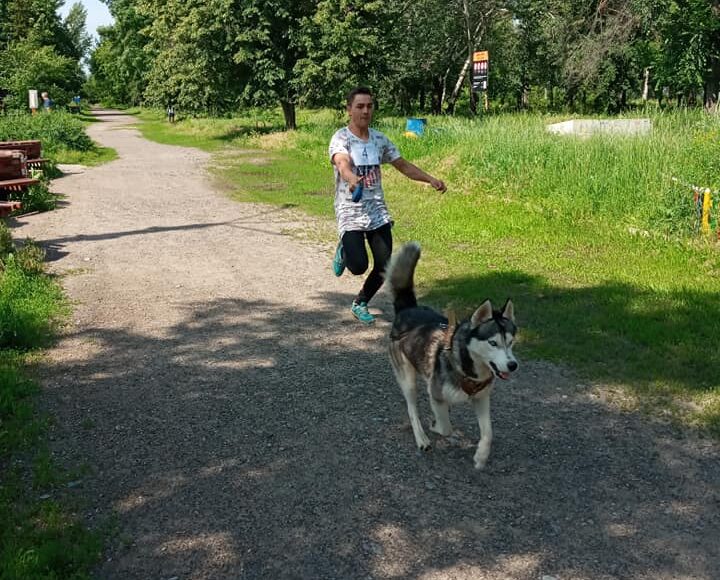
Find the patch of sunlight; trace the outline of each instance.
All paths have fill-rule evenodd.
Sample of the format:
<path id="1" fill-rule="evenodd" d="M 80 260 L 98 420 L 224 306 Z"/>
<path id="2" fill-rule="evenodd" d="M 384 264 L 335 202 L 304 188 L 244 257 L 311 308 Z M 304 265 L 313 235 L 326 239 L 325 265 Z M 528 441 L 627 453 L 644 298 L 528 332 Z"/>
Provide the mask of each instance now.
<path id="1" fill-rule="evenodd" d="M 206 573 L 211 573 L 213 568 L 219 568 L 237 563 L 236 547 L 231 534 L 219 532 L 183 537 L 178 537 L 163 542 L 156 551 L 162 554 L 176 554 L 194 552 L 204 554 L 203 563 L 200 568 Z"/>

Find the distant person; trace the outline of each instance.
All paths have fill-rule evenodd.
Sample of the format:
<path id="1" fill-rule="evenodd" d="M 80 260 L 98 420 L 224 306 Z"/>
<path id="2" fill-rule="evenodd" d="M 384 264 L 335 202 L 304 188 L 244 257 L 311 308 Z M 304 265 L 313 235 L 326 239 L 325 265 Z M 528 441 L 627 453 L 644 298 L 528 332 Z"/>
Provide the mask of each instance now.
<path id="1" fill-rule="evenodd" d="M 175 122 L 175 114 L 174 105 L 170 104 L 167 109 L 167 116 L 168 120 L 171 124 Z"/>
<path id="2" fill-rule="evenodd" d="M 363 324 L 372 324 L 376 318 L 368 311 L 368 304 L 384 282 L 384 272 L 392 252 L 391 219 L 385 201 L 381 175 L 381 164 L 389 163 L 410 179 L 430 184 L 436 191 L 446 192 L 445 184 L 403 158 L 395 145 L 382 133 L 369 127 L 372 120 L 374 104 L 371 91 L 363 86 L 351 90 L 347 97 L 348 126 L 337 131 L 332 137 L 329 148 L 330 160 L 334 167 L 335 179 L 335 199 L 334 204 L 340 238 L 333 262 L 333 269 L 336 276 L 341 276 L 346 267 L 355 275 L 363 275 L 369 267 L 366 241 L 370 248 L 373 260 L 373 267 L 351 307 L 352 314 Z"/>
<path id="3" fill-rule="evenodd" d="M 43 100 L 43 107 L 46 112 L 50 112 L 53 108 L 54 106 L 54 102 L 49 96 L 48 92 L 43 92 L 42 91 L 41 96 Z"/>

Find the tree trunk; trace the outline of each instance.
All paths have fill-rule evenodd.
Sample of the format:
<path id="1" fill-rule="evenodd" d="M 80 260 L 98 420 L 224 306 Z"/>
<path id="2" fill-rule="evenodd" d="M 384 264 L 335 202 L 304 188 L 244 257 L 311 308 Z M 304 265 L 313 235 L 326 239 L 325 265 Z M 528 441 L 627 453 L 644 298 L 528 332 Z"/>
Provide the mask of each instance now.
<path id="1" fill-rule="evenodd" d="M 404 114 L 409 114 L 411 110 L 411 100 L 409 95 L 406 90 L 400 90 L 400 101 L 401 109 Z"/>
<path id="2" fill-rule="evenodd" d="M 472 81 L 472 75 L 468 75 L 469 97 L 469 103 L 470 111 L 473 116 L 477 115 L 477 93 L 473 90 Z"/>
<path id="3" fill-rule="evenodd" d="M 448 100 L 448 112 L 453 115 L 456 102 L 465 79 L 465 77 L 469 68 L 471 60 L 471 57 L 467 57 L 461 70 L 457 80 L 454 88 Z"/>
<path id="4" fill-rule="evenodd" d="M 440 77 L 435 77 L 433 80 L 433 89 L 431 99 L 431 112 L 434 114 L 442 114 L 442 104 L 445 86 L 444 80 Z"/>
<path id="5" fill-rule="evenodd" d="M 649 66 L 644 69 L 644 79 L 642 96 L 642 100 L 647 103 L 649 96 L 649 88 L 650 70 Z"/>
<path id="6" fill-rule="evenodd" d="M 448 113 L 453 115 L 456 102 L 471 63 L 475 44 L 479 42 L 482 37 L 481 33 L 484 20 L 485 19 L 481 18 L 473 31 L 470 27 L 470 21 L 469 8 L 467 0 L 463 0 L 463 12 L 466 28 L 467 56 L 452 93 L 448 101 Z M 471 108 L 475 113 L 475 97 L 471 88 L 470 90 Z M 472 84 L 472 78 L 470 77 L 470 84 Z"/>
<path id="7" fill-rule="evenodd" d="M 475 36 L 471 28 L 470 15 L 468 3 L 468 0 L 463 0 L 463 14 L 465 23 L 467 46 L 467 52 L 468 56 L 466 62 L 469 67 L 472 60 L 474 49 L 474 38 Z M 476 115 L 477 113 L 476 95 L 473 89 L 473 74 L 468 75 L 468 79 L 470 102 L 470 110 L 472 115 Z"/>
<path id="8" fill-rule="evenodd" d="M 447 83 L 448 77 L 450 73 L 450 67 L 448 67 L 444 75 L 441 80 L 442 87 L 439 106 L 441 111 L 443 106 L 446 101 L 447 91 Z M 448 112 L 452 115 L 454 111 L 448 108 Z M 453 108 L 454 110 L 454 103 Z"/>
<path id="9" fill-rule="evenodd" d="M 295 104 L 289 101 L 285 100 L 281 100 L 281 105 L 283 112 L 285 123 L 285 130 L 296 130 L 296 113 Z"/>
<path id="10" fill-rule="evenodd" d="M 720 112 L 720 58 L 712 57 L 710 60 L 710 69 L 704 91 L 704 106 L 707 112 Z"/>

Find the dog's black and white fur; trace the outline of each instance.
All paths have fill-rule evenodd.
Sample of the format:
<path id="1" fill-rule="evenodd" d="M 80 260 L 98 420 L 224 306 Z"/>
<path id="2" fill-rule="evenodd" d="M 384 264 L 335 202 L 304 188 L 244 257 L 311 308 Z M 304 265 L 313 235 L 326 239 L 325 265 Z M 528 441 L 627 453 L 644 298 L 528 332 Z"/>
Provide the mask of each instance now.
<path id="1" fill-rule="evenodd" d="M 417 445 L 421 450 L 428 450 L 431 445 L 418 416 L 416 378 L 418 374 L 426 381 L 431 407 L 435 418 L 431 430 L 445 437 L 453 433 L 448 410 L 450 405 L 466 402 L 472 403 L 477 415 L 481 436 L 474 458 L 475 468 L 482 469 L 485 465 L 491 449 L 492 431 L 490 415 L 490 396 L 495 378 L 504 380 L 519 367 L 512 351 L 516 330 L 513 305 L 509 299 L 501 310 L 494 310 L 489 300 L 484 301 L 470 318 L 457 325 L 441 314 L 425 306 L 418 306 L 414 290 L 414 271 L 420 256 L 420 246 L 416 243 L 408 243 L 392 259 L 386 275 L 393 297 L 395 316 L 390 336 L 390 358 L 394 373 L 406 399 L 409 417 Z"/>

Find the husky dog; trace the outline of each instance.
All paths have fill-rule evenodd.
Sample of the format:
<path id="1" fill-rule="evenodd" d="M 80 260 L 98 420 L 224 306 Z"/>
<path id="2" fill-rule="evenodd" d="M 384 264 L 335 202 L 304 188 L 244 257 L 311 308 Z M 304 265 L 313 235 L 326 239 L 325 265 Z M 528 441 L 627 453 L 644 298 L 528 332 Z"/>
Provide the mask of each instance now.
<path id="1" fill-rule="evenodd" d="M 490 414 L 490 395 L 495 377 L 505 381 L 518 367 L 512 348 L 516 332 L 513 304 L 509 299 L 501 310 L 493 310 L 490 300 L 483 302 L 470 318 L 458 324 L 428 307 L 418 306 L 414 290 L 414 271 L 420 256 L 420 246 L 414 242 L 404 245 L 393 258 L 386 275 L 393 297 L 395 316 L 390 336 L 390 357 L 393 371 L 406 399 L 408 412 L 417 446 L 422 450 L 430 450 L 431 444 L 418 417 L 416 379 L 418 374 L 425 379 L 434 418 L 431 430 L 443 436 L 451 435 L 452 430 L 448 406 L 468 401 L 473 405 L 478 419 L 481 435 L 474 458 L 475 467 L 480 470 L 484 467 L 490 452 L 492 433 Z"/>

